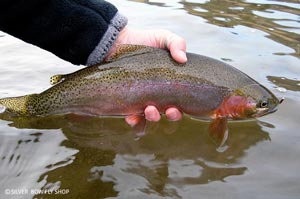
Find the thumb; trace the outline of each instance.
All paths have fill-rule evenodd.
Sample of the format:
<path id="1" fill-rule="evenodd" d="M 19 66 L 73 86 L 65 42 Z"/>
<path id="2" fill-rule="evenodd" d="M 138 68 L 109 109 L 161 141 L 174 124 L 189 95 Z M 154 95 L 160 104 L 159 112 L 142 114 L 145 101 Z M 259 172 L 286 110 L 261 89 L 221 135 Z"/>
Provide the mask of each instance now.
<path id="1" fill-rule="evenodd" d="M 183 63 L 187 62 L 186 49 L 186 41 L 182 38 L 181 37 L 174 34 L 171 35 L 167 37 L 165 42 L 166 46 L 170 51 L 172 57 L 179 63 Z"/>

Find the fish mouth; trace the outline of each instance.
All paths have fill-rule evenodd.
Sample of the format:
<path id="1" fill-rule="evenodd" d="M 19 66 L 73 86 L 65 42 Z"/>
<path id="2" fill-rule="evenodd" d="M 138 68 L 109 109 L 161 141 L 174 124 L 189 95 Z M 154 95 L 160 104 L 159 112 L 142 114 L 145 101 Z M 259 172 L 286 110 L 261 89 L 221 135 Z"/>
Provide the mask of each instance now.
<path id="1" fill-rule="evenodd" d="M 280 101 L 279 99 L 279 104 L 280 104 L 286 99 L 283 97 L 281 97 Z"/>
<path id="2" fill-rule="evenodd" d="M 277 110 L 277 108 L 269 109 L 271 108 L 257 108 L 257 113 L 255 114 L 254 115 L 255 118 L 264 116 L 265 115 L 276 112 Z"/>

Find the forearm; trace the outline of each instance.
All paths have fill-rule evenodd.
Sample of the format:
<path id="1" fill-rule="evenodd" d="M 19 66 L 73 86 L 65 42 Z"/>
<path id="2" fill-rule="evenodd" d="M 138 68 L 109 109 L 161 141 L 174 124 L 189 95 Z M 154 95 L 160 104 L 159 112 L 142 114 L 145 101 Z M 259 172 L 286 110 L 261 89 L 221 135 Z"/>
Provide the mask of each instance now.
<path id="1" fill-rule="evenodd" d="M 16 0 L 0 0 L 0 30 L 4 31 L 27 42 L 38 46 L 55 54 L 61 58 L 76 64 L 85 64 L 89 65 L 101 62 L 116 39 L 120 31 L 127 24 L 127 19 L 118 13 L 117 9 L 112 5 L 104 1 L 94 0 L 32 0 L 28 1 Z"/>

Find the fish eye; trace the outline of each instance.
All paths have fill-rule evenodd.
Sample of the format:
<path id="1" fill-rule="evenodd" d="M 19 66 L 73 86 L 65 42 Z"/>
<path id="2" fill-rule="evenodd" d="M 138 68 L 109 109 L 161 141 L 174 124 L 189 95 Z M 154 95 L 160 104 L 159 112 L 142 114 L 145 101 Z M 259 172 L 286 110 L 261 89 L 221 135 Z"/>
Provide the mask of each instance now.
<path id="1" fill-rule="evenodd" d="M 264 100 L 260 102 L 260 107 L 263 108 L 267 108 L 268 106 L 268 102 Z"/>

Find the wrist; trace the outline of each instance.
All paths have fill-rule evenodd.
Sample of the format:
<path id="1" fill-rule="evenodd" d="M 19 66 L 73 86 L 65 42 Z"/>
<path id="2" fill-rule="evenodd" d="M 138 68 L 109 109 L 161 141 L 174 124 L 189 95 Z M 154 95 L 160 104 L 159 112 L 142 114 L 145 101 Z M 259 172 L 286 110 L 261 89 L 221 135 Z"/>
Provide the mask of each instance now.
<path id="1" fill-rule="evenodd" d="M 98 44 L 89 56 L 87 60 L 86 65 L 88 66 L 101 63 L 110 52 L 113 47 L 118 40 L 119 40 L 120 34 L 125 34 L 120 32 L 124 31 L 124 29 L 127 23 L 127 18 L 122 15 L 118 13 L 116 13 L 116 14 L 112 20 L 111 20 L 105 33 L 101 38 L 101 39 Z"/>
<path id="2" fill-rule="evenodd" d="M 116 53 L 116 51 L 117 47 L 123 44 L 124 44 L 128 43 L 126 42 L 127 40 L 129 29 L 126 25 L 119 33 L 119 34 L 116 39 L 114 43 L 113 43 L 106 56 L 105 59 L 107 59 L 112 56 L 112 55 Z"/>

